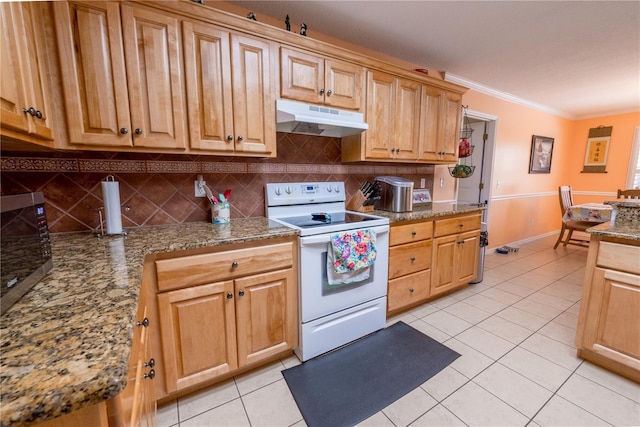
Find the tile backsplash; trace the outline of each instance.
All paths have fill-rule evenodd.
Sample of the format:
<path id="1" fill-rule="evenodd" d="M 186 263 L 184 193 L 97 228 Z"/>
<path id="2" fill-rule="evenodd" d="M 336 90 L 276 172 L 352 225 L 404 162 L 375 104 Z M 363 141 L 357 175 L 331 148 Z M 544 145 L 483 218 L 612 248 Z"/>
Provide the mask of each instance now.
<path id="1" fill-rule="evenodd" d="M 99 213 L 103 206 L 101 184 L 110 174 L 119 182 L 123 227 L 203 221 L 210 221 L 211 208 L 206 199 L 194 197 L 194 181 L 200 173 L 214 193 L 221 193 L 230 188 L 231 218 L 264 216 L 264 185 L 269 182 L 304 181 L 345 181 L 347 200 L 356 192 L 363 181 L 382 175 L 400 176 L 414 181 L 416 189 L 424 177 L 428 190 L 433 188 L 433 166 L 423 165 L 365 163 L 341 163 L 341 143 L 339 139 L 295 134 L 278 133 L 278 158 L 267 159 L 236 157 L 171 155 L 106 152 L 74 152 L 28 153 L 2 152 L 0 188 L 2 195 L 41 190 L 45 196 L 47 216 L 51 233 L 98 230 L 100 224 Z"/>

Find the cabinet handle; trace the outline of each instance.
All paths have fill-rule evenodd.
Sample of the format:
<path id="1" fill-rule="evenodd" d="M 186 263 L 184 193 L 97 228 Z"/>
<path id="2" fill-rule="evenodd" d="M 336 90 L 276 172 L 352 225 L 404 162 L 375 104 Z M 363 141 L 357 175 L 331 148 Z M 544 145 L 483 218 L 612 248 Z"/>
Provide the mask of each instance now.
<path id="1" fill-rule="evenodd" d="M 155 366 L 155 359 L 151 358 L 149 361 L 144 363 L 144 367 L 149 367 L 154 368 Z"/>
<path id="2" fill-rule="evenodd" d="M 325 91 L 325 89 L 323 88 L 321 89 L 320 89 L 319 93 L 320 95 L 324 95 Z"/>
<path id="3" fill-rule="evenodd" d="M 415 237 L 417 233 L 416 231 L 412 231 L 411 234 L 411 235 Z"/>
<path id="4" fill-rule="evenodd" d="M 411 262 L 414 262 L 416 258 L 413 256 L 411 257 L 410 258 Z"/>
<path id="5" fill-rule="evenodd" d="M 127 132 L 129 132 L 127 128 L 121 128 L 120 131 L 120 133 L 124 135 L 127 134 L 129 133 Z"/>
<path id="6" fill-rule="evenodd" d="M 233 261 L 231 265 L 232 269 L 234 269 L 238 268 L 238 263 L 235 261 Z"/>
<path id="7" fill-rule="evenodd" d="M 245 294 L 244 290 L 240 290 L 238 294 L 240 297 L 244 296 Z"/>
<path id="8" fill-rule="evenodd" d="M 154 369 L 150 369 L 152 370 L 147 374 L 146 372 L 143 376 L 144 379 L 146 379 L 148 378 L 153 380 L 155 377 L 155 371 Z"/>
<path id="9" fill-rule="evenodd" d="M 238 142 L 244 141 L 243 140 L 243 136 L 239 135 L 237 138 Z"/>
<path id="10" fill-rule="evenodd" d="M 142 129 L 138 128 L 135 129 L 135 134 L 138 135 L 142 135 L 143 132 Z"/>
<path id="11" fill-rule="evenodd" d="M 332 91 L 330 90 L 327 91 L 327 96 L 331 96 L 332 95 Z"/>
<path id="12" fill-rule="evenodd" d="M 232 135 L 228 135 L 227 138 L 226 138 L 228 142 L 229 142 L 233 141 L 233 137 Z"/>
<path id="13" fill-rule="evenodd" d="M 145 327 L 145 328 L 149 326 L 149 319 L 145 317 L 142 321 L 138 321 L 136 322 L 136 326 L 140 327 L 141 326 Z"/>
<path id="14" fill-rule="evenodd" d="M 43 115 L 41 111 L 40 110 L 36 110 L 35 115 L 36 118 L 41 119 L 43 118 Z"/>
<path id="15" fill-rule="evenodd" d="M 227 293 L 226 297 L 227 299 L 231 299 L 233 298 L 233 294 L 231 293 Z"/>
<path id="16" fill-rule="evenodd" d="M 414 288 L 410 288 L 409 290 L 411 294 L 412 293 L 414 292 Z"/>

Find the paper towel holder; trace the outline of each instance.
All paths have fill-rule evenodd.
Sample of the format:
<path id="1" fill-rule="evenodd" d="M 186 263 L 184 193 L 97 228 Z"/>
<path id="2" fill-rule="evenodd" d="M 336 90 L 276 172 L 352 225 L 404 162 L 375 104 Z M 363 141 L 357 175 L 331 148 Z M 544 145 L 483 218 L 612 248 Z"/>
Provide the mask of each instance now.
<path id="1" fill-rule="evenodd" d="M 127 232 L 123 230 L 121 233 L 115 234 L 107 234 L 104 229 L 103 217 L 102 212 L 104 211 L 104 207 L 94 208 L 93 210 L 98 212 L 99 218 L 99 225 L 94 231 L 96 237 L 99 238 L 112 236 L 110 237 L 117 237 L 126 236 Z M 130 207 L 128 206 L 124 206 L 125 211 L 129 211 Z"/>

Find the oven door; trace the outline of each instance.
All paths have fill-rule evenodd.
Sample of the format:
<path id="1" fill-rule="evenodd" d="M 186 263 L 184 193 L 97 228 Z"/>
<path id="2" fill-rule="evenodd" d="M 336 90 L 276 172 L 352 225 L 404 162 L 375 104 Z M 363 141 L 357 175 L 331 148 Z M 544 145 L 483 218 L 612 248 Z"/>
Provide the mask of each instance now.
<path id="1" fill-rule="evenodd" d="M 329 285 L 327 277 L 327 254 L 330 241 L 330 233 L 318 235 L 300 237 L 300 279 L 301 321 L 305 323 L 336 312 L 379 298 L 386 296 L 387 292 L 388 270 L 389 225 L 366 228 L 375 232 L 377 256 L 375 262 L 370 268 L 369 278 L 358 282 L 336 285 Z"/>

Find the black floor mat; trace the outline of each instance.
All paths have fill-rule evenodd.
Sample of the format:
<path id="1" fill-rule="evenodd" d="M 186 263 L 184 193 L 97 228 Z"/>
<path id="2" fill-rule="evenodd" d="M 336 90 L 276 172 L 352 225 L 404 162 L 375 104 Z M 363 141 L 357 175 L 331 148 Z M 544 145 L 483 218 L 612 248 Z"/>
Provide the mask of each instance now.
<path id="1" fill-rule="evenodd" d="M 337 350 L 310 360 L 282 372 L 308 427 L 329 427 L 352 426 L 364 420 L 422 384 L 460 356 L 459 354 L 401 321 Z"/>

